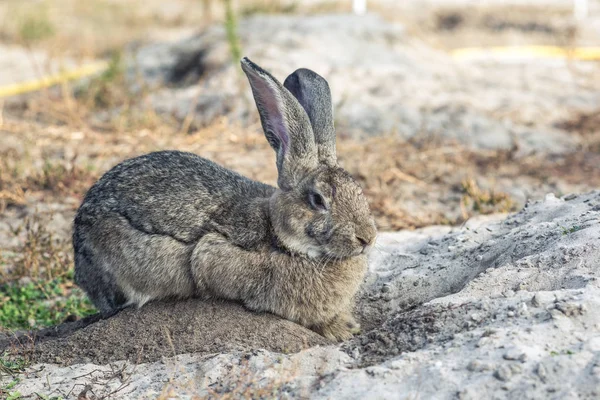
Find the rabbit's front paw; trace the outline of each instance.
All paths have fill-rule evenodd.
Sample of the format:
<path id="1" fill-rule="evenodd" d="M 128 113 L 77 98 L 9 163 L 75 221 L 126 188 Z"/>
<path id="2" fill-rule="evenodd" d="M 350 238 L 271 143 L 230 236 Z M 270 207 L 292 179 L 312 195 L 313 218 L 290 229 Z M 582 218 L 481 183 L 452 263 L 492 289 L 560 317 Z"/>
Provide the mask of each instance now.
<path id="1" fill-rule="evenodd" d="M 337 316 L 330 322 L 320 329 L 320 333 L 328 339 L 336 341 L 342 341 L 350 339 L 354 335 L 360 333 L 360 325 L 351 314 L 347 313 L 348 314 L 341 314 Z"/>

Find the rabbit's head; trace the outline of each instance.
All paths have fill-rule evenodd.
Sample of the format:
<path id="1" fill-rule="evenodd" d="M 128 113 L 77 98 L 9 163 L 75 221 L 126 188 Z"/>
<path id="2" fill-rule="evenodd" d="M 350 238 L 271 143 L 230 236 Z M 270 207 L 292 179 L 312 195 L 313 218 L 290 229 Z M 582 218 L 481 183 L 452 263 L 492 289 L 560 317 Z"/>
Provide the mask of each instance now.
<path id="1" fill-rule="evenodd" d="M 275 78 L 245 57 L 242 61 L 242 68 L 248 77 L 266 137 L 276 154 L 279 188 L 270 200 L 271 222 L 279 242 L 290 251 L 314 258 L 323 258 L 341 259 L 366 253 L 373 245 L 376 235 L 376 227 L 367 202 L 360 186 L 351 175 L 337 164 L 332 102 L 329 87 L 324 78 L 307 69 L 300 69 L 291 74 L 282 86 Z"/>

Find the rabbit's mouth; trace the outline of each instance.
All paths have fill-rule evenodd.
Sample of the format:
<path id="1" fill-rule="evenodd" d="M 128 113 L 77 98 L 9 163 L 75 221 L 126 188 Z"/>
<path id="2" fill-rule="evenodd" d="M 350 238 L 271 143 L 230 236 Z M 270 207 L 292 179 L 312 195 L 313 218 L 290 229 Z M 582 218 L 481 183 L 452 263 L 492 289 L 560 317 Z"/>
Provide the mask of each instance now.
<path id="1" fill-rule="evenodd" d="M 362 246 L 359 248 L 352 248 L 348 247 L 338 248 L 331 243 L 321 244 L 317 244 L 307 238 L 300 239 L 298 238 L 286 238 L 287 240 L 283 239 L 281 244 L 292 253 L 304 256 L 310 259 L 320 260 L 327 259 L 325 260 L 337 261 L 365 254 L 368 250 Z"/>
<path id="2" fill-rule="evenodd" d="M 327 250 L 323 256 L 328 258 L 340 260 L 363 255 L 367 255 L 371 250 L 372 246 L 360 246 L 362 247 L 335 251 Z"/>

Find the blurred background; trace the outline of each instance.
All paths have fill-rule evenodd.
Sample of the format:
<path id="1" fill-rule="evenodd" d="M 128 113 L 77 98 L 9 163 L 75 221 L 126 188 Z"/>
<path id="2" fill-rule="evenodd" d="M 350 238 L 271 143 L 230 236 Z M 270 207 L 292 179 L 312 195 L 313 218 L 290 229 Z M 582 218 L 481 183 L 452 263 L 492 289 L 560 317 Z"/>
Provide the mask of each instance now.
<path id="1" fill-rule="evenodd" d="M 110 167 L 124 159 L 154 150 L 177 149 L 197 153 L 253 178 L 276 184 L 275 157 L 263 136 L 249 87 L 239 67 L 239 58 L 247 56 L 282 80 L 300 66 L 312 69 L 330 81 L 334 103 L 340 163 L 362 183 L 381 231 L 410 229 L 439 224 L 459 225 L 474 215 L 517 211 L 530 199 L 541 199 L 548 191 L 560 196 L 600 187 L 600 0 L 471 1 L 465 0 L 236 0 L 1 0 L 0 5 L 0 283 L 0 327 L 5 330 L 43 326 L 94 311 L 72 283 L 71 223 L 86 190 Z"/>

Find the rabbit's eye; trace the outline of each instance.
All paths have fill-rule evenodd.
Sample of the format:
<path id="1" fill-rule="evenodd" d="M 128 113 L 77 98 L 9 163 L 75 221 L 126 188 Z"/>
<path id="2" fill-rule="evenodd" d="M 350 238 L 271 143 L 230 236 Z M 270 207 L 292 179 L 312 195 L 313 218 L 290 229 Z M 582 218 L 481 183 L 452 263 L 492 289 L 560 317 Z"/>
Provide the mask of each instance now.
<path id="1" fill-rule="evenodd" d="M 320 210 L 325 210 L 327 209 L 324 198 L 318 193 L 314 192 L 310 192 L 308 197 L 310 205 L 315 209 Z"/>

